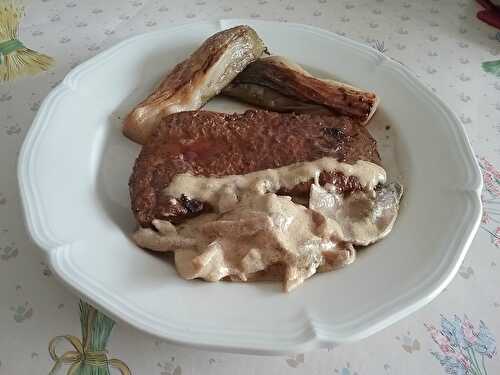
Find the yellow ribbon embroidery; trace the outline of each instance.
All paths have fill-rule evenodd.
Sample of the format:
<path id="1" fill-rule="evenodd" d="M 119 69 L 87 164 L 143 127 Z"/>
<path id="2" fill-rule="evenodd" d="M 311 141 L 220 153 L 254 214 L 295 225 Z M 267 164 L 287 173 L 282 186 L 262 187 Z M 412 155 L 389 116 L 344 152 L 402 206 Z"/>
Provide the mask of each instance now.
<path id="1" fill-rule="evenodd" d="M 131 371 L 125 363 L 118 359 L 108 359 L 106 350 L 96 351 L 91 351 L 91 338 L 95 332 L 91 331 L 95 329 L 94 322 L 98 312 L 92 307 L 82 302 L 80 305 L 83 335 L 83 342 L 77 337 L 70 335 L 62 335 L 54 337 L 49 343 L 49 354 L 55 363 L 49 373 L 49 375 L 55 375 L 64 363 L 70 365 L 67 375 L 77 375 L 81 374 L 80 370 L 84 367 L 106 368 L 107 370 L 109 367 L 116 368 L 123 375 L 131 375 Z M 56 348 L 61 341 L 66 341 L 70 343 L 74 350 L 70 350 L 61 355 L 57 355 Z"/>

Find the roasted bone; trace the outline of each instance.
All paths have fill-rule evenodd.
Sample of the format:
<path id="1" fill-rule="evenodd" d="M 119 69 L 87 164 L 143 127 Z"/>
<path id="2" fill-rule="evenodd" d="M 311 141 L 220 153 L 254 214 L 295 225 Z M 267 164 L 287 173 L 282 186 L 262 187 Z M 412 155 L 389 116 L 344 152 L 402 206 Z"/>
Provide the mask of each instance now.
<path id="1" fill-rule="evenodd" d="M 250 63 L 259 58 L 266 49 L 262 41 L 254 30 L 248 26 L 238 26 L 233 28 L 219 32 L 209 38 L 186 60 L 176 65 L 174 69 L 167 75 L 156 90 L 148 97 L 134 108 L 124 121 L 123 131 L 125 135 L 135 142 L 144 144 L 160 119 L 166 115 L 178 112 L 198 109 L 202 106 L 211 98 L 219 93 L 239 73 Z"/>
<path id="2" fill-rule="evenodd" d="M 375 93 L 360 89 L 337 81 L 321 79 L 314 77 L 298 65 L 278 56 L 272 56 L 259 59 L 251 64 L 241 73 L 223 90 L 223 94 L 237 98 L 248 103 L 279 112 L 312 113 L 331 113 L 345 115 L 355 119 L 365 124 L 370 120 L 378 105 L 379 100 Z"/>

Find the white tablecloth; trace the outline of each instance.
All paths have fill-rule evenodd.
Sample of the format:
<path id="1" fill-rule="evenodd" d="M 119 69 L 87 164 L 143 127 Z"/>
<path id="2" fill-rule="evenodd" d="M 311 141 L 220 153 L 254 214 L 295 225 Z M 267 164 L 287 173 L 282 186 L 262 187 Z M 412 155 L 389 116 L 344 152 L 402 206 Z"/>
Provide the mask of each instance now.
<path id="1" fill-rule="evenodd" d="M 16 163 L 19 148 L 41 101 L 71 68 L 117 42 L 132 35 L 188 22 L 224 18 L 254 18 L 306 23 L 324 28 L 373 46 L 408 66 L 455 110 L 465 126 L 485 175 L 485 213 L 481 227 L 457 276 L 445 292 L 423 309 L 385 330 L 363 341 L 326 350 L 282 357 L 260 357 L 200 351 L 168 344 L 122 324 L 115 325 L 107 345 L 109 356 L 123 360 L 134 374 L 289 374 L 447 374 L 500 374 L 500 359 L 495 354 L 495 339 L 500 332 L 500 78 L 485 71 L 481 63 L 500 59 L 500 33 L 474 18 L 479 6 L 472 1 L 460 0 L 408 1 L 388 0 L 366 1 L 232 0 L 151 0 L 119 1 L 38 0 L 26 2 L 26 16 L 21 23 L 20 38 L 27 46 L 55 57 L 56 66 L 46 73 L 0 84 L 0 375 L 47 374 L 53 364 L 47 349 L 49 340 L 64 333 L 81 337 L 77 297 L 59 283 L 51 274 L 40 253 L 30 241 L 23 224 L 16 177 Z M 66 373 L 69 367 L 64 364 L 59 373 Z M 70 347 L 60 343 L 59 352 Z"/>

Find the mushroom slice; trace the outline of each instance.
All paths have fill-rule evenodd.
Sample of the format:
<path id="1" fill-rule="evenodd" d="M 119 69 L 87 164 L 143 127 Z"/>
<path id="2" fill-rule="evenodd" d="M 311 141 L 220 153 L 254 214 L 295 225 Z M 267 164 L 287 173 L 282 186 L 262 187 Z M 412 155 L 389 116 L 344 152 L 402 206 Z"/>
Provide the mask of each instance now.
<path id="1" fill-rule="evenodd" d="M 309 207 L 330 219 L 325 222 L 331 226 L 332 233 L 340 241 L 350 242 L 355 245 L 366 246 L 383 238 L 391 231 L 399 211 L 399 203 L 403 193 L 403 187 L 396 182 L 378 186 L 372 191 L 358 191 L 343 196 L 334 192 L 330 192 L 314 183 L 311 187 Z"/>
<path id="2" fill-rule="evenodd" d="M 196 240 L 179 236 L 175 230 L 169 232 L 165 231 L 165 226 L 160 228 L 164 231 L 158 232 L 150 228 L 144 228 L 140 227 L 132 236 L 132 238 L 137 245 L 143 248 L 150 249 L 155 251 L 164 252 L 173 251 L 187 247 L 190 248 L 196 246 Z M 169 222 L 161 222 L 166 224 Z"/>

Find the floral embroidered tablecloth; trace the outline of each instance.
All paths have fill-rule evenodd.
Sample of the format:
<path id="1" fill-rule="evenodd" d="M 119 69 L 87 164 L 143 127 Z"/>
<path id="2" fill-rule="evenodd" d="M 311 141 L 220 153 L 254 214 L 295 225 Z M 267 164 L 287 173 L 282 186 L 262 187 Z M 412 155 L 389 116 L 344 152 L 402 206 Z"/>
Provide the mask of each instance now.
<path id="1" fill-rule="evenodd" d="M 186 374 L 329 374 L 333 375 L 414 374 L 500 374 L 500 358 L 497 354 L 495 337 L 500 335 L 500 31 L 478 21 L 475 15 L 481 7 L 471 0 L 363 0 L 336 1 L 332 0 L 184 0 L 85 1 L 71 0 L 24 0 L 26 16 L 21 20 L 18 39 L 30 48 L 53 57 L 55 62 L 52 68 L 39 74 L 0 83 L 0 375 L 47 374 L 57 364 L 57 373 L 67 374 L 71 367 L 76 374 L 128 373 L 141 374 L 177 375 Z M 112 321 L 87 305 L 83 304 L 54 278 L 35 246 L 30 242 L 23 223 L 16 178 L 17 155 L 23 139 L 42 100 L 70 69 L 109 46 L 132 35 L 188 22 L 235 17 L 298 22 L 318 26 L 365 43 L 406 64 L 456 111 L 467 130 L 484 175 L 484 212 L 481 227 L 458 274 L 449 287 L 432 303 L 406 319 L 363 341 L 326 350 L 280 357 L 260 357 L 199 351 L 166 343 L 122 324 L 113 325 Z"/>

